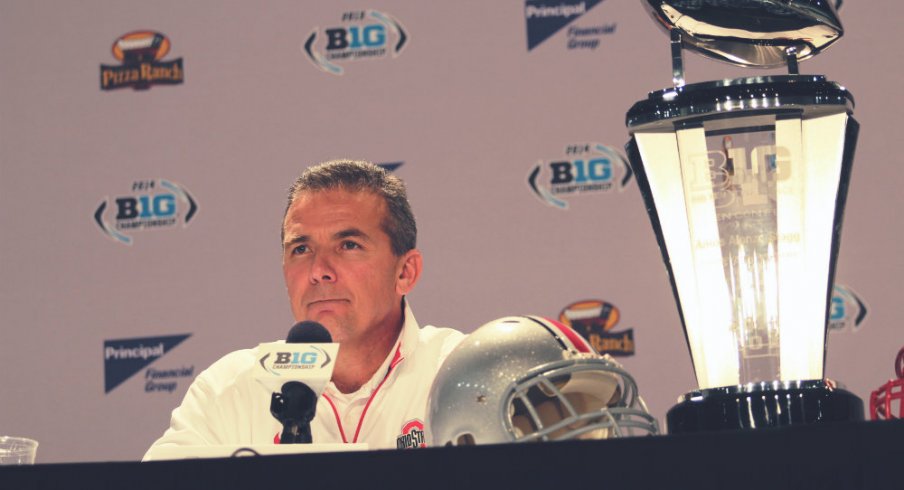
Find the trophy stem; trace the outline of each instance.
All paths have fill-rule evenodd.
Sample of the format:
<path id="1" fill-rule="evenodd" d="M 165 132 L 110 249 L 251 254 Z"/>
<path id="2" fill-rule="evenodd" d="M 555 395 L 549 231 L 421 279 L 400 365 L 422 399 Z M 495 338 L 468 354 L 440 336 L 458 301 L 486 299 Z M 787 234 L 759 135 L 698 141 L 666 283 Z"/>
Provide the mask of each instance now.
<path id="1" fill-rule="evenodd" d="M 673 79 L 673 83 L 675 87 L 681 87 L 685 85 L 685 81 L 683 61 L 682 41 L 682 37 L 680 29 L 671 29 L 671 52 Z"/>
<path id="2" fill-rule="evenodd" d="M 798 48 L 791 46 L 793 47 L 788 47 L 785 51 L 787 63 L 788 70 L 788 74 L 795 75 L 799 74 L 799 69 L 797 56 Z"/>

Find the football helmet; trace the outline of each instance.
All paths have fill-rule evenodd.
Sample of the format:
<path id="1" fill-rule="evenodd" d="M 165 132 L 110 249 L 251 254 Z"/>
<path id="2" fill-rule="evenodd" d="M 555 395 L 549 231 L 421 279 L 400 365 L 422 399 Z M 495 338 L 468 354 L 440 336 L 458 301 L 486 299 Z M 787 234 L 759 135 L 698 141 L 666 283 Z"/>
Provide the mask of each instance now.
<path id="1" fill-rule="evenodd" d="M 891 380 L 871 393 L 870 400 L 870 416 L 871 420 L 881 420 L 904 419 L 904 346 L 898 353 L 895 360 L 895 372 L 898 379 Z"/>
<path id="2" fill-rule="evenodd" d="M 658 425 L 638 396 L 635 381 L 622 367 L 608 356 L 601 356 L 574 330 L 556 321 L 534 316 L 513 316 L 494 320 L 474 331 L 453 350 L 442 365 L 432 386 L 428 401 L 428 445 L 439 446 L 578 439 L 594 439 L 658 433 Z"/>

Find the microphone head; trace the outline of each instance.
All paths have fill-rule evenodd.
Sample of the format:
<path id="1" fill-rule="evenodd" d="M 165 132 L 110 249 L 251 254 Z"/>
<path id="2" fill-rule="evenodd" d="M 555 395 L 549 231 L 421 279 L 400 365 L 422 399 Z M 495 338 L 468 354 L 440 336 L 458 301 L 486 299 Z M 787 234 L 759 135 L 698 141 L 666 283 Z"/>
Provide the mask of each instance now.
<path id="1" fill-rule="evenodd" d="M 289 331 L 286 342 L 289 343 L 331 343 L 332 339 L 330 333 L 320 323 L 312 321 L 301 321 L 293 326 Z"/>

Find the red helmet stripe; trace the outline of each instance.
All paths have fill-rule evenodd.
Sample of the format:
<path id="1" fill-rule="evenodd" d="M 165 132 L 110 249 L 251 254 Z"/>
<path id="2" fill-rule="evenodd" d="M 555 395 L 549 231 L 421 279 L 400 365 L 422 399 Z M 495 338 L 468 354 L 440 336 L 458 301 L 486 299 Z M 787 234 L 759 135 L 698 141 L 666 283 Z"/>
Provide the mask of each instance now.
<path id="1" fill-rule="evenodd" d="M 568 339 L 575 349 L 576 350 L 581 353 L 592 353 L 594 351 L 587 341 L 571 328 L 555 320 L 547 318 L 542 319 L 556 327 L 561 334 Z"/>

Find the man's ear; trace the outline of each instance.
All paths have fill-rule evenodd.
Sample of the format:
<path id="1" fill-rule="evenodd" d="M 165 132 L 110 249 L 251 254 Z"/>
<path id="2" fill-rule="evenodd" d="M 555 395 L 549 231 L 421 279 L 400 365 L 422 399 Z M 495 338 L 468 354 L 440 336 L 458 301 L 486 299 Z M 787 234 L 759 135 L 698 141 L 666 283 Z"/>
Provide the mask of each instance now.
<path id="1" fill-rule="evenodd" d="M 420 276 L 422 271 L 422 254 L 416 249 L 412 249 L 399 258 L 397 270 L 396 291 L 399 295 L 403 296 L 412 291 Z"/>

